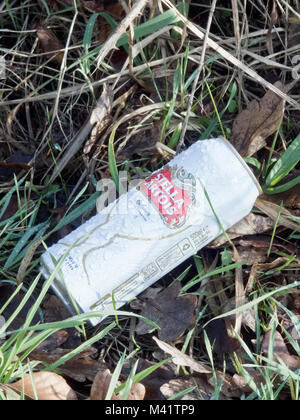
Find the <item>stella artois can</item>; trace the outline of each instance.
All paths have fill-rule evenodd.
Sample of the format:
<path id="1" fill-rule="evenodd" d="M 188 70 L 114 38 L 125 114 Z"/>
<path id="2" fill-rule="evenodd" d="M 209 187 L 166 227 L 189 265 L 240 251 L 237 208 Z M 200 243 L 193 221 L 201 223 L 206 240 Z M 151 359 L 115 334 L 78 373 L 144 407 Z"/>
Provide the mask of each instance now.
<path id="1" fill-rule="evenodd" d="M 196 141 L 186 150 L 172 159 L 169 163 L 146 178 L 139 181 L 137 185 L 106 206 L 98 206 L 99 213 L 47 250 L 42 256 L 42 272 L 47 278 L 55 268 L 55 262 L 65 255 L 65 258 L 53 282 L 53 289 L 74 314 L 74 303 L 84 312 L 98 311 L 103 312 L 119 308 L 178 265 L 198 251 L 248 214 L 260 192 L 260 187 L 249 168 L 228 141 L 220 138 Z M 91 324 L 96 325 L 102 318 L 90 318 Z M 99 200 L 103 200 L 102 194 Z"/>

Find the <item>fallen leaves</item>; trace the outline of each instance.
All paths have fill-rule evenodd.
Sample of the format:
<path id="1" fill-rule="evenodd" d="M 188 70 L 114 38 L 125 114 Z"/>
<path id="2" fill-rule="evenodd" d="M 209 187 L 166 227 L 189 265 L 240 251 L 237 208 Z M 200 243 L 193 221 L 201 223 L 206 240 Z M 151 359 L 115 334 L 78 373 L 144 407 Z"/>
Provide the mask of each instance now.
<path id="1" fill-rule="evenodd" d="M 178 296 L 181 286 L 180 282 L 175 282 L 173 285 L 163 290 L 159 288 L 149 288 L 136 300 L 131 303 L 131 306 L 135 309 L 139 309 L 142 316 L 152 321 L 159 326 L 158 335 L 161 340 L 168 341 L 173 341 L 182 335 L 188 328 L 193 326 L 195 322 L 195 318 L 194 314 L 197 303 L 197 296 L 189 294 Z M 153 326 L 141 319 L 140 319 L 136 328 L 137 334 L 148 334 L 153 328 Z"/>
<path id="2" fill-rule="evenodd" d="M 158 347 L 168 354 L 172 355 L 172 360 L 176 365 L 183 366 L 187 366 L 193 370 L 194 371 L 200 373 L 211 373 L 212 369 L 208 366 L 201 363 L 195 360 L 179 350 L 175 347 L 167 343 L 160 340 L 156 337 L 153 337 L 153 340 L 157 343 Z"/>
<path id="3" fill-rule="evenodd" d="M 27 375 L 19 381 L 13 383 L 11 386 L 13 389 L 21 393 L 22 391 L 28 397 L 32 399 L 45 400 L 77 400 L 76 393 L 72 389 L 67 383 L 65 379 L 61 376 L 55 373 L 51 372 L 42 372 L 34 372 L 31 378 L 31 375 Z"/>
<path id="4" fill-rule="evenodd" d="M 266 138 L 276 131 L 280 124 L 284 113 L 284 100 L 271 90 L 269 90 L 260 101 L 254 100 L 249 103 L 248 107 L 241 112 L 236 118 L 233 124 L 232 132 L 230 140 L 242 157 L 249 157 L 266 145 Z M 281 82 L 276 82 L 274 86 L 281 90 L 285 90 Z"/>
<path id="5" fill-rule="evenodd" d="M 107 395 L 108 390 L 113 376 L 108 368 L 104 371 L 97 374 L 93 382 L 91 389 L 90 396 L 90 400 L 105 400 Z M 127 400 L 143 400 L 145 395 L 145 387 L 141 383 L 133 384 L 128 395 Z M 117 394 L 113 393 L 111 400 L 121 400 L 123 395 L 122 391 Z M 122 384 L 118 381 L 117 386 L 119 386 Z"/>
<path id="6" fill-rule="evenodd" d="M 162 341 L 155 337 L 152 338 L 163 351 L 172 356 L 172 362 L 179 366 L 189 367 L 192 371 L 202 375 L 201 376 L 202 380 L 197 379 L 193 381 L 193 374 L 188 379 L 188 383 L 191 387 L 196 386 L 201 384 L 200 390 L 205 391 L 204 394 L 208 394 L 210 398 L 213 396 L 215 389 L 213 385 L 214 381 L 214 374 L 222 384 L 221 399 L 231 399 L 229 398 L 240 396 L 242 392 L 233 384 L 232 376 L 212 368 L 205 364 L 195 360 L 171 345 Z M 161 387 L 162 393 L 168 394 L 170 386 L 174 388 L 175 385 L 175 393 L 178 385 L 178 380 L 176 381 L 171 380 L 166 384 Z M 200 394 L 197 399 L 201 399 L 201 391 Z M 186 385 L 185 380 L 182 383 Z M 182 388 L 180 384 L 180 391 Z"/>
<path id="7" fill-rule="evenodd" d="M 279 331 L 275 331 L 273 335 L 272 329 L 267 331 L 264 337 L 261 348 L 262 351 L 265 356 L 271 356 L 275 362 L 279 363 L 283 363 L 291 370 L 295 370 L 300 369 L 300 357 L 295 355 L 290 354 L 283 338 Z"/>

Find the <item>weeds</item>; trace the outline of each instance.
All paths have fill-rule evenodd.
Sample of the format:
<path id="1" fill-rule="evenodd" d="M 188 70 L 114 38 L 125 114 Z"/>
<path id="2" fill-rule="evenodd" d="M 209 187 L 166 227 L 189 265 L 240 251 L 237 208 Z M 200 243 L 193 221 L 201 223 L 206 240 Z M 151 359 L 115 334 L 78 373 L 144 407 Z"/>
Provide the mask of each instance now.
<path id="1" fill-rule="evenodd" d="M 298 89 L 293 66 L 299 46 L 292 23 L 299 20 L 295 1 L 278 0 L 277 21 L 272 23 L 271 10 L 261 2 L 216 1 L 215 9 L 203 2 L 155 0 L 139 13 L 117 37 L 109 37 L 138 2 L 123 2 L 105 7 L 104 2 L 36 1 L 5 1 L 0 5 L 0 53 L 6 60 L 5 78 L 0 79 L 0 182 L 0 288 L 9 285 L 15 289 L 6 301 L 0 301 L 0 316 L 22 294 L 0 327 L 0 399 L 26 399 L 25 392 L 16 393 L 11 385 L 28 374 L 33 382 L 34 398 L 38 399 L 38 391 L 34 386 L 34 374 L 37 370 L 54 371 L 66 375 L 65 365 L 95 346 L 113 372 L 104 397 L 128 399 L 135 384 L 144 383 L 150 388 L 151 378 L 172 359 L 165 357 L 160 361 L 154 358 L 155 344 L 136 334 L 134 320 L 138 316 L 130 310 L 114 311 L 93 331 L 87 324 L 89 317 L 104 314 L 78 314 L 63 320 L 45 321 L 43 305 L 63 258 L 57 261 L 55 271 L 44 281 L 39 271 L 40 256 L 46 247 L 93 214 L 99 193 L 94 190 L 98 180 L 110 176 L 119 189 L 121 171 L 126 169 L 131 177 L 157 169 L 179 149 L 201 139 L 217 136 L 231 137 L 234 117 L 254 99 L 262 98 L 267 88 L 281 96 L 286 105 L 281 122 L 252 155 L 245 158 L 263 187 L 265 205 L 252 213 L 252 226 L 228 234 L 229 242 L 207 248 L 161 280 L 162 286 L 182 281 L 181 294 L 192 293 L 199 298 L 194 325 L 176 343 L 182 354 L 204 361 L 211 369 L 205 390 L 181 359 L 175 368 L 175 376 L 186 380 L 185 386 L 171 393 L 170 400 L 192 395 L 212 399 L 239 398 L 247 400 L 299 399 L 299 368 L 294 363 L 299 357 L 299 258 L 298 252 L 299 202 L 299 167 L 300 153 Z M 32 357 L 41 345 L 61 330 L 80 333 L 81 343 L 72 348 L 60 349 L 61 355 L 51 362 Z M 104 125 L 96 126 L 89 120 L 106 85 L 112 88 L 111 108 Z M 246 299 L 239 308 L 225 306 L 235 297 L 234 282 L 236 271 L 241 269 L 247 293 Z M 243 324 L 242 336 L 235 333 L 230 320 L 242 313 L 251 314 L 252 330 Z M 217 321 L 224 321 L 225 338 L 218 339 L 219 330 L 209 334 L 208 325 L 215 327 Z M 229 394 L 226 374 L 232 371 L 229 384 L 239 388 L 239 395 Z M 237 261 L 231 247 L 232 242 L 241 254 L 247 249 L 247 257 Z M 28 311 L 20 327 L 12 327 L 24 308 Z M 268 215 L 273 221 L 272 228 L 264 229 L 260 223 Z M 11 171 L 9 164 L 19 163 L 18 158 L 28 166 Z M 153 364 L 140 370 L 139 363 L 146 360 Z M 285 87 L 282 91 L 273 84 L 280 79 Z M 218 346 L 226 349 L 220 354 L 216 353 Z"/>

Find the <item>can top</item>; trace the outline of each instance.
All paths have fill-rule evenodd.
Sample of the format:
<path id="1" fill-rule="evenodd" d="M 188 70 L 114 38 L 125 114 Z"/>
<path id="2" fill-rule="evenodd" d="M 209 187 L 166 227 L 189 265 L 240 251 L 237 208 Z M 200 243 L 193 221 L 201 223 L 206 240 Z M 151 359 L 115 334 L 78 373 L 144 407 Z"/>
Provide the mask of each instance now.
<path id="1" fill-rule="evenodd" d="M 242 157 L 231 143 L 227 139 L 222 136 L 219 136 L 219 138 L 227 144 L 227 145 L 239 160 L 243 166 L 247 171 L 254 182 L 259 192 L 259 194 L 260 196 L 263 192 L 261 187 L 259 183 L 251 170 L 247 164 Z"/>

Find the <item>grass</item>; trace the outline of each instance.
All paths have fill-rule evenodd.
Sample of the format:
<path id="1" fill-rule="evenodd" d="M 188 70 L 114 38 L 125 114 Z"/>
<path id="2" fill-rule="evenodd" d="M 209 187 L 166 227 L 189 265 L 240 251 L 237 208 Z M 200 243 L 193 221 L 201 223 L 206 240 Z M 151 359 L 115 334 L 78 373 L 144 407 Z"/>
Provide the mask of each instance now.
<path id="1" fill-rule="evenodd" d="M 249 1 L 245 12 L 237 1 L 222 1 L 216 3 L 158 0 L 136 16 L 112 45 L 109 37 L 110 29 L 117 28 L 122 18 L 122 9 L 107 8 L 93 14 L 81 4 L 63 6 L 59 1 L 54 8 L 50 1 L 4 1 L 0 8 L 0 53 L 6 60 L 6 79 L 0 79 L 0 161 L 23 159 L 32 166 L 28 173 L 17 172 L 13 175 L 5 168 L 0 183 L 0 283 L 16 285 L 14 295 L 0 305 L 0 316 L 22 289 L 23 297 L 0 329 L 0 399 L 25 398 L 25 394 L 15 395 L 9 385 L 40 368 L 39 361 L 30 359 L 30 354 L 56 331 L 77 328 L 82 343 L 54 362 L 43 364 L 43 370 L 59 372 L 64 363 L 91 346 L 103 343 L 103 354 L 113 373 L 106 399 L 121 392 L 123 400 L 128 397 L 133 384 L 146 380 L 171 359 L 156 360 L 153 356 L 156 346 L 134 332 L 134 319 L 140 317 L 129 310 L 115 311 L 95 330 L 86 325 L 91 314 L 79 314 L 62 321 L 34 323 L 35 316 L 41 314 L 44 298 L 48 295 L 52 281 L 63 260 L 58 261 L 54 273 L 44 282 L 39 271 L 40 255 L 49 244 L 64 234 L 64 229 L 72 228 L 93 215 L 98 194 L 95 189 L 96 182 L 105 177 L 112 178 L 119 193 L 119 171 L 128 170 L 130 179 L 151 172 L 167 162 L 175 152 L 199 139 L 222 135 L 229 138 L 235 116 L 253 99 L 261 98 L 277 79 L 293 85 L 290 91 L 281 94 L 286 101 L 285 112 L 280 126 L 268 140 L 266 147 L 247 160 L 263 188 L 265 198 L 278 204 L 278 210 L 268 237 L 265 266 L 259 266 L 246 302 L 238 308 L 226 310 L 226 302 L 235 297 L 234 283 L 237 270 L 242 270 L 244 283 L 249 279 L 254 263 L 234 260 L 230 242 L 218 248 L 206 248 L 160 281 L 161 286 L 182 280 L 181 293 L 193 293 L 199 297 L 195 325 L 174 344 L 184 353 L 211 366 L 212 399 L 223 399 L 227 391 L 223 374 L 234 371 L 245 385 L 238 398 L 249 400 L 299 399 L 299 370 L 294 370 L 276 353 L 275 332 L 280 332 L 285 339 L 290 354 L 300 357 L 299 342 L 283 324 L 293 325 L 300 335 L 297 313 L 291 304 L 299 292 L 298 272 L 299 267 L 297 230 L 283 229 L 281 223 L 288 197 L 298 194 L 300 149 L 298 92 L 290 70 L 297 49 L 286 35 L 288 22 L 298 18 L 295 5 L 279 1 L 276 34 L 272 39 L 273 53 L 267 41 L 271 11 L 260 2 Z M 256 331 L 243 330 L 243 336 L 236 335 L 240 349 L 224 357 L 216 356 L 216 342 L 202 330 L 214 321 L 237 316 L 246 309 L 254 312 Z M 104 83 L 109 83 L 113 91 L 112 108 L 107 125 L 98 131 L 96 141 L 89 153 L 82 153 L 90 132 L 82 136 L 82 130 L 101 94 Z M 50 28 L 63 46 L 61 60 L 49 48 L 43 49 L 36 36 L 37 23 Z M 14 330 L 11 326 L 31 298 L 35 299 L 21 328 Z M 200 399 L 204 394 L 194 382 L 172 395 L 171 401 L 195 391 Z M 267 353 L 261 352 L 261 341 L 269 330 L 271 337 Z M 190 377 L 189 369 L 178 364 L 176 371 L 178 377 Z M 290 220 L 299 225 L 298 210 L 288 206 Z M 138 360 L 149 360 L 154 364 L 140 372 Z M 210 30 L 206 38 L 204 28 L 211 17 Z M 103 43 L 99 42 L 104 27 L 108 34 Z M 132 363 L 128 374 L 123 376 L 127 363 Z M 71 152 L 71 144 L 78 144 L 76 152 Z M 235 335 L 228 324 L 227 333 Z M 123 159 L 121 150 L 129 154 Z"/>

